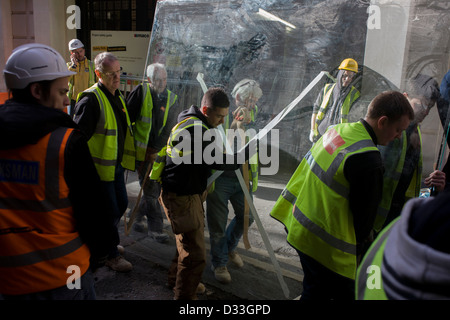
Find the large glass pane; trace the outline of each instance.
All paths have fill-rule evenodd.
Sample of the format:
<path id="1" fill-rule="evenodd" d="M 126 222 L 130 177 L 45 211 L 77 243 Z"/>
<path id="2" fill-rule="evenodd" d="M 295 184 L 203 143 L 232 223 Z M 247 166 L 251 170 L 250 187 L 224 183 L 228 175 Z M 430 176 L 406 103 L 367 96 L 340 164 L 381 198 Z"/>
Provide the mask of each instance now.
<path id="1" fill-rule="evenodd" d="M 406 81 L 418 73 L 424 73 L 433 77 L 440 83 L 449 66 L 449 46 L 448 29 L 450 25 L 448 13 L 449 5 L 447 1 L 420 1 L 400 0 L 396 1 L 288 0 L 279 1 L 265 0 L 228 1 L 224 0 L 193 1 L 189 0 L 169 0 L 158 2 L 153 29 L 148 63 L 163 62 L 169 71 L 168 87 L 179 95 L 179 105 L 185 109 L 193 104 L 198 105 L 202 96 L 202 89 L 197 78 L 199 73 L 204 75 L 206 86 L 223 86 L 230 94 L 237 82 L 245 78 L 253 79 L 259 83 L 264 95 L 258 101 L 259 112 L 256 122 L 257 129 L 262 129 L 306 89 L 306 94 L 274 129 L 279 130 L 279 141 L 273 142 L 269 134 L 268 142 L 280 156 L 278 176 L 289 175 L 312 145 L 309 139 L 313 106 L 326 83 L 334 84 L 338 75 L 338 67 L 344 59 L 353 58 L 358 64 L 358 72 L 350 85 L 359 90 L 360 96 L 352 105 L 348 117 L 348 121 L 355 121 L 364 116 L 369 103 L 376 94 L 388 89 L 405 90 Z M 431 173 L 438 151 L 442 129 L 439 125 L 438 108 L 433 108 L 422 124 L 424 144 L 424 174 Z M 327 71 L 314 86 L 309 86 L 322 71 Z"/>

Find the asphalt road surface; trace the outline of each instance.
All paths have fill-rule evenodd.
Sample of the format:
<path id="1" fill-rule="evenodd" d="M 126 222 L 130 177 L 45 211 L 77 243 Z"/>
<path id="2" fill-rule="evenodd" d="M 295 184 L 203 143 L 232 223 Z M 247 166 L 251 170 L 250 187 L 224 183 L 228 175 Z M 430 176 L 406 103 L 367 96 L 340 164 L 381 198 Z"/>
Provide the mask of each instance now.
<path id="1" fill-rule="evenodd" d="M 243 259 L 245 264 L 242 268 L 237 268 L 230 264 L 227 266 L 232 278 L 231 284 L 222 284 L 215 280 L 210 261 L 209 246 L 209 234 L 206 226 L 205 233 L 205 239 L 207 251 L 207 264 L 203 276 L 202 281 L 207 289 L 205 293 L 198 296 L 199 300 L 290 300 L 298 298 L 301 293 L 302 287 L 301 283 L 303 275 L 298 257 L 294 249 L 287 244 L 285 232 L 282 225 L 268 215 L 290 176 L 290 173 L 275 176 L 261 176 L 258 189 L 254 195 L 254 204 L 264 230 L 260 231 L 255 222 L 250 226 L 248 235 L 251 248 L 247 250 L 241 242 L 237 250 Z M 167 271 L 175 252 L 175 240 L 168 221 L 164 218 L 165 230 L 171 236 L 166 244 L 161 244 L 149 238 L 146 234 L 132 230 L 129 235 L 125 235 L 124 220 L 120 222 L 121 243 L 125 248 L 124 257 L 133 264 L 133 270 L 128 273 L 117 273 L 104 266 L 95 272 L 97 300 L 173 300 L 173 294 L 172 289 L 167 287 Z M 129 197 L 129 209 L 133 210 L 140 189 L 136 173 L 128 172 L 127 177 L 127 189 Z M 266 233 L 270 243 L 269 248 L 265 245 L 261 233 Z M 269 253 L 272 249 L 276 260 L 275 264 Z M 229 221 L 233 216 L 233 211 L 230 205 Z"/>

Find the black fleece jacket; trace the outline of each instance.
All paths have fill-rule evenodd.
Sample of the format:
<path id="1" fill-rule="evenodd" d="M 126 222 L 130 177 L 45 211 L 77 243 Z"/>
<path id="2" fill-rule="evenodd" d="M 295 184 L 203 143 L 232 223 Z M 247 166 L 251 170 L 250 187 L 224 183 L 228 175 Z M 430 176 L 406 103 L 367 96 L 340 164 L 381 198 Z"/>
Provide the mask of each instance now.
<path id="1" fill-rule="evenodd" d="M 243 155 L 236 154 L 232 155 L 223 154 L 221 162 L 207 163 L 203 155 L 208 154 L 210 150 L 214 150 L 210 145 L 215 143 L 213 138 L 211 142 L 207 139 L 203 140 L 204 134 L 207 130 L 215 130 L 208 123 L 206 118 L 196 106 L 192 106 L 187 110 L 182 111 L 178 117 L 178 123 L 189 117 L 195 117 L 201 120 L 205 124 L 208 129 L 202 126 L 202 134 L 198 136 L 194 135 L 195 130 L 193 125 L 185 130 L 189 133 L 191 141 L 191 150 L 197 151 L 196 146 L 201 145 L 202 156 L 201 163 L 197 163 L 200 156 L 193 151 L 190 162 L 176 163 L 167 155 L 166 161 L 166 165 L 161 177 L 163 190 L 169 192 L 173 192 L 180 196 L 186 195 L 201 194 L 207 189 L 207 179 L 211 174 L 211 170 L 235 170 L 239 168 L 242 163 L 237 160 L 248 159 L 250 147 L 249 146 L 243 151 Z M 178 143 L 182 143 L 182 139 L 173 142 L 174 146 Z M 216 155 L 212 152 L 214 160 Z M 208 152 L 204 152 L 207 147 Z"/>

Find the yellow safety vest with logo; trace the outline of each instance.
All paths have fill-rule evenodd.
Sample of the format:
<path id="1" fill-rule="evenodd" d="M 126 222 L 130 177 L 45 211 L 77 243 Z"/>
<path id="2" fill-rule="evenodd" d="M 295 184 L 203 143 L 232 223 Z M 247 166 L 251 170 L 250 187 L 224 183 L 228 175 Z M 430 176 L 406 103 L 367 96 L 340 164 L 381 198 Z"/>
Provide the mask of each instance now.
<path id="1" fill-rule="evenodd" d="M 259 172 L 258 157 L 258 153 L 255 153 L 250 159 L 249 163 L 250 165 L 250 170 L 249 172 L 250 178 L 252 182 L 252 192 L 256 192 L 258 184 Z M 258 113 L 258 107 L 256 104 L 255 107 L 251 112 L 251 122 L 255 122 L 255 119 Z M 228 114 L 225 118 L 223 126 L 226 132 L 230 127 L 229 115 Z M 209 192 L 213 192 L 215 187 L 214 181 L 208 190 Z"/>
<path id="2" fill-rule="evenodd" d="M 94 73 L 95 68 L 94 63 L 86 58 L 86 61 L 89 69 L 88 72 L 89 72 L 88 87 L 89 87 L 93 86 L 96 82 L 95 71 Z M 72 76 L 69 82 L 69 90 L 67 95 L 71 100 L 74 95 L 74 76 Z M 72 64 L 72 62 L 68 62 L 67 65 L 67 66 L 69 69 Z"/>
<path id="3" fill-rule="evenodd" d="M 344 174 L 344 164 L 349 157 L 366 152 L 379 152 L 369 134 L 361 122 L 334 125 L 326 132 L 305 156 L 271 211 L 271 216 L 283 223 L 288 230 L 287 241 L 294 247 L 317 261 L 327 268 L 347 278 L 355 279 L 357 263 L 356 248 L 356 239 L 352 214 L 350 210 L 348 197 L 350 185 Z"/>
<path id="4" fill-rule="evenodd" d="M 118 151 L 117 126 L 116 118 L 112 107 L 105 94 L 98 88 L 98 84 L 95 85 L 79 94 L 77 100 L 79 100 L 85 95 L 91 92 L 94 93 L 98 100 L 100 109 L 100 118 L 97 124 L 96 130 L 88 142 L 89 149 L 98 173 L 102 181 L 114 181 L 117 162 Z M 127 124 L 127 133 L 126 131 L 124 150 L 121 165 L 126 169 L 133 171 L 135 170 L 135 148 L 131 123 L 123 96 L 120 93 L 120 99 L 126 116 Z"/>
<path id="5" fill-rule="evenodd" d="M 393 146 L 390 150 L 388 155 L 384 156 L 385 167 L 385 171 L 383 183 L 383 192 L 382 199 L 377 210 L 374 226 L 374 230 L 378 232 L 380 231 L 384 224 L 391 207 L 392 198 L 394 194 L 403 170 L 405 163 L 406 152 L 408 145 L 406 131 L 403 131 L 401 139 L 397 139 L 392 142 Z M 418 166 L 415 170 L 413 177 L 405 195 L 406 197 L 405 202 L 408 200 L 419 196 L 420 192 L 422 176 L 422 149 L 421 147 Z M 418 127 L 418 132 L 420 140 L 420 146 L 422 146 L 422 139 L 420 130 Z"/>
<path id="6" fill-rule="evenodd" d="M 372 280 L 379 281 L 379 287 L 374 285 L 369 278 L 369 267 L 374 266 L 378 267 L 377 270 L 381 271 L 384 251 L 388 238 L 393 226 L 397 223 L 400 218 L 398 218 L 393 221 L 385 228 L 382 231 L 377 237 L 375 241 L 368 250 L 357 271 L 355 294 L 355 298 L 358 300 L 388 300 L 383 285 L 381 273 L 376 275 L 380 277 Z"/>
<path id="7" fill-rule="evenodd" d="M 171 158 L 181 157 L 186 156 L 186 152 L 178 149 L 173 144 L 173 142 L 178 135 L 184 130 L 196 125 L 202 125 L 206 130 L 210 130 L 199 118 L 195 117 L 188 117 L 180 122 L 174 126 L 172 130 L 166 146 L 161 149 L 158 153 L 152 168 L 150 175 L 150 180 L 155 180 L 161 183 L 161 176 L 165 167 L 166 163 L 166 157 L 168 156 Z M 192 151 L 188 152 L 192 154 Z"/>
<path id="8" fill-rule="evenodd" d="M 324 86 L 323 93 L 323 99 L 321 105 L 317 114 L 316 119 L 314 126 L 314 137 L 316 141 L 319 135 L 318 128 L 320 124 L 323 120 L 327 111 L 329 104 L 330 98 L 335 87 L 336 83 L 332 84 L 328 84 Z M 348 116 L 350 109 L 352 105 L 360 96 L 360 92 L 356 88 L 352 86 L 351 90 L 347 95 L 341 107 L 340 113 L 341 117 L 341 123 L 348 123 Z"/>
<path id="9" fill-rule="evenodd" d="M 150 133 L 152 128 L 152 118 L 153 102 L 152 98 L 149 83 L 142 85 L 143 93 L 143 101 L 140 114 L 138 118 L 135 123 L 134 128 L 136 151 L 136 160 L 141 161 L 145 160 L 145 156 L 149 140 Z M 177 99 L 177 95 L 172 93 L 171 91 L 167 90 L 168 94 L 166 108 L 165 106 L 163 125 L 159 130 L 158 134 L 159 136 L 166 125 L 169 113 L 169 109 L 174 105 Z"/>

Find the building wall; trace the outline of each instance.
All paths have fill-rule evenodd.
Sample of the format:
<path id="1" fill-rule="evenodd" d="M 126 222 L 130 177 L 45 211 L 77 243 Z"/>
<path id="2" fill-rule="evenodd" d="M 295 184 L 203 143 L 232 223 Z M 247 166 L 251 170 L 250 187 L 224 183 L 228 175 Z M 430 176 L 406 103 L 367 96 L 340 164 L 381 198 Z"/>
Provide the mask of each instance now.
<path id="1" fill-rule="evenodd" d="M 68 29 L 66 23 L 67 19 L 71 15 L 66 13 L 67 7 L 75 4 L 75 0 L 2 0 L 0 3 L 0 41 L 2 45 L 0 47 L 0 70 L 3 70 L 7 59 L 10 55 L 13 49 L 23 44 L 36 42 L 48 45 L 56 49 L 65 59 L 69 60 L 69 52 L 67 46 L 69 40 L 76 37 L 76 29 Z M 5 92 L 6 88 L 3 77 L 0 78 L 0 92 Z"/>

